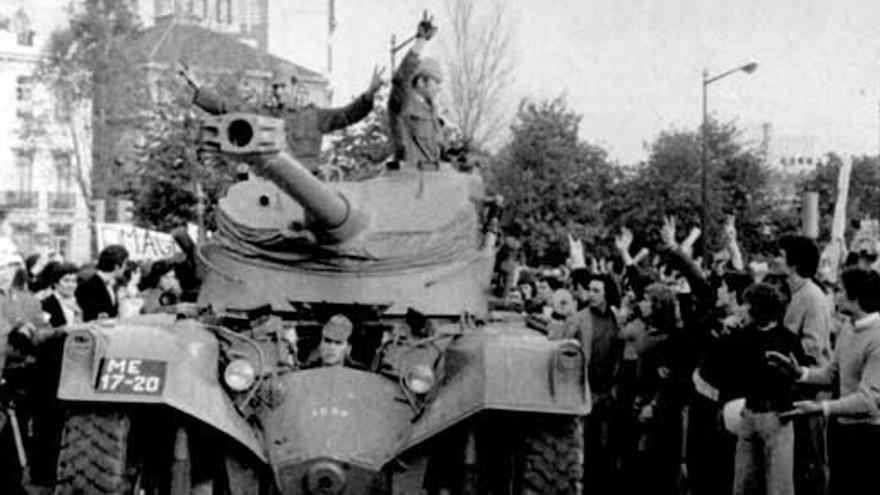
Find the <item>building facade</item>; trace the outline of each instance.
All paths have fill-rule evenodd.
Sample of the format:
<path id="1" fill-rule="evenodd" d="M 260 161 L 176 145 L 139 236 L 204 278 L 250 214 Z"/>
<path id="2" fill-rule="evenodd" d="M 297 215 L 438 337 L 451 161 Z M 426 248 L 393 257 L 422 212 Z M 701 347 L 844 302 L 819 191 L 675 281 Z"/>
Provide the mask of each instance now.
<path id="1" fill-rule="evenodd" d="M 269 0 L 139 0 L 139 15 L 148 27 L 152 22 L 161 23 L 171 18 L 217 32 L 223 33 L 261 50 L 268 50 L 268 26 Z"/>
<path id="2" fill-rule="evenodd" d="M 801 181 L 815 171 L 817 167 L 826 162 L 828 155 L 817 152 L 815 137 L 804 135 L 782 134 L 777 135 L 770 123 L 764 123 L 762 127 L 762 149 L 769 172 L 768 184 L 771 196 L 776 203 L 782 205 L 795 205 L 799 202 L 798 186 Z"/>
<path id="3" fill-rule="evenodd" d="M 0 127 L 0 207 L 6 214 L 5 229 L 24 255 L 36 252 L 57 252 L 73 262 L 86 262 L 90 257 L 90 232 L 87 208 L 79 178 L 88 176 L 88 163 L 81 163 L 80 157 L 89 155 L 90 137 L 77 133 L 76 128 L 87 129 L 82 122 L 63 112 L 64 107 L 56 104 L 51 90 L 35 75 L 41 61 L 41 51 L 51 29 L 51 24 L 45 22 L 46 2 L 5 2 L 0 3 L 0 108 L 6 109 L 5 124 Z M 58 5 L 57 14 L 63 14 L 63 6 Z M 32 20 L 42 16 L 40 24 Z"/>

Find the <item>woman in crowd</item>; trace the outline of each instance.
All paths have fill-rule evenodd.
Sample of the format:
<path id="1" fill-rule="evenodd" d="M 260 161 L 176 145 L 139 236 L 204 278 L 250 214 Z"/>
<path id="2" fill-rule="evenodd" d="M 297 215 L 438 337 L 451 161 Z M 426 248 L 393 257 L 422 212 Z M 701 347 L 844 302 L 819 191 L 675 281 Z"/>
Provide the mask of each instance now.
<path id="1" fill-rule="evenodd" d="M 54 328 L 62 327 L 72 324 L 82 322 L 82 311 L 76 300 L 75 293 L 78 283 L 78 268 L 75 264 L 67 262 L 62 263 L 56 262 L 50 262 L 43 271 L 43 279 L 50 292 L 42 301 L 42 308 L 48 317 L 49 324 Z"/>
<path id="2" fill-rule="evenodd" d="M 182 290 L 176 271 L 177 267 L 173 260 L 169 259 L 158 260 L 152 264 L 147 274 L 142 280 L 140 296 L 143 300 L 142 313 L 157 313 L 174 306 L 180 301 Z"/>

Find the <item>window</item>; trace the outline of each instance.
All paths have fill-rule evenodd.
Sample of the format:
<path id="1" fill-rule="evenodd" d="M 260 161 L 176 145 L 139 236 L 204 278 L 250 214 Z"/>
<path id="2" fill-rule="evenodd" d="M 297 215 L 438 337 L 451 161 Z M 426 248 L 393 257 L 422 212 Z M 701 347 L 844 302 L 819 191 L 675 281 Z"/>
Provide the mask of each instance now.
<path id="1" fill-rule="evenodd" d="M 18 176 L 18 191 L 22 193 L 30 193 L 33 188 L 33 152 L 25 150 L 15 150 L 15 163 Z"/>
<path id="2" fill-rule="evenodd" d="M 71 190 L 72 176 L 72 170 L 71 157 L 69 153 L 62 151 L 53 152 L 53 159 L 56 175 L 56 192 L 67 192 Z"/>
<path id="3" fill-rule="evenodd" d="M 11 22 L 16 35 L 17 44 L 21 46 L 33 46 L 35 33 L 31 28 L 31 22 L 29 18 L 22 9 L 19 9 L 14 16 Z"/>
<path id="4" fill-rule="evenodd" d="M 33 114 L 33 78 L 30 76 L 18 76 L 16 80 L 16 100 L 17 104 L 16 111 L 19 117 L 27 118 Z"/>
<path id="5" fill-rule="evenodd" d="M 71 225 L 65 225 L 57 224 L 51 226 L 51 244 L 54 251 L 59 254 L 65 259 L 70 259 L 71 231 Z"/>

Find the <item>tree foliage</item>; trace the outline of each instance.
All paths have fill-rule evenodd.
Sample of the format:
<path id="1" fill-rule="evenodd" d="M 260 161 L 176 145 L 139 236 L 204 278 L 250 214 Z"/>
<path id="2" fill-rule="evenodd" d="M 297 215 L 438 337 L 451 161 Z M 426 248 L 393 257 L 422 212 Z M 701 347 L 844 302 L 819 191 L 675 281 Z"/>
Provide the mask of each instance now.
<path id="1" fill-rule="evenodd" d="M 510 27 L 510 14 L 508 1 L 496 0 L 481 3 L 476 0 L 446 0 L 445 5 L 450 27 L 446 52 L 447 87 L 450 99 L 450 110 L 464 141 L 474 148 L 483 149 L 502 131 L 508 107 L 504 105 L 505 91 L 512 79 L 514 64 L 512 45 L 513 33 Z"/>
<path id="2" fill-rule="evenodd" d="M 876 157 L 862 156 L 853 158 L 846 212 L 847 219 L 854 221 L 870 218 L 880 218 L 880 162 Z M 838 177 L 843 159 L 837 154 L 829 154 L 825 160 L 817 166 L 815 170 L 804 178 L 798 186 L 799 191 L 813 191 L 819 193 L 820 237 L 826 239 L 830 231 L 838 189 Z M 850 224 L 845 233 L 846 239 L 850 239 L 855 229 Z"/>
<path id="3" fill-rule="evenodd" d="M 217 202 L 234 179 L 237 162 L 225 156 L 199 152 L 199 130 L 204 113 L 190 105 L 189 91 L 183 91 L 171 70 L 159 77 L 157 92 L 171 97 L 153 101 L 139 126 L 142 144 L 136 149 L 134 166 L 127 170 L 118 193 L 131 199 L 134 206 L 133 212 L 137 223 L 149 228 L 166 231 L 187 223 L 198 221 L 199 193 L 203 194 L 202 202 L 205 226 L 210 231 L 216 226 L 215 215 Z M 210 88 L 232 108 L 247 108 L 253 104 L 255 94 L 243 90 L 239 83 L 243 79 L 243 74 L 232 74 L 215 79 Z"/>
<path id="4" fill-rule="evenodd" d="M 651 145 L 648 160 L 636 169 L 628 179 L 620 182 L 615 189 L 613 198 L 605 211 L 605 218 L 611 224 L 626 225 L 634 230 L 648 235 L 645 241 L 653 243 L 664 215 L 677 216 L 681 225 L 700 226 L 702 201 L 700 133 L 674 130 L 662 132 Z M 777 217 L 771 215 L 771 205 L 766 186 L 768 175 L 760 153 L 742 145 L 735 124 L 711 122 L 708 131 L 707 206 L 707 232 L 703 233 L 710 249 L 720 246 L 720 228 L 727 215 L 735 215 L 741 239 L 747 250 L 763 250 L 776 232 L 773 225 L 767 224 Z"/>
<path id="5" fill-rule="evenodd" d="M 143 77 L 137 77 L 140 71 L 125 54 L 121 41 L 136 36 L 142 30 L 132 2 L 112 0 L 85 0 L 70 10 L 68 25 L 51 33 L 41 73 L 53 87 L 58 105 L 65 106 L 74 126 L 86 120 L 91 122 L 90 133 L 79 129 L 76 135 L 91 136 L 91 143 L 77 143 L 84 153 L 90 149 L 88 160 L 78 160 L 84 175 L 89 175 L 92 190 L 83 191 L 88 199 L 93 195 L 103 197 L 107 195 L 108 169 L 114 162 L 115 156 L 112 151 L 118 143 L 114 131 L 119 123 L 108 120 L 111 115 L 136 115 L 143 103 L 149 101 L 149 89 Z M 91 112 L 91 119 L 83 118 Z"/>
<path id="6" fill-rule="evenodd" d="M 344 128 L 336 135 L 331 137 L 329 149 L 324 154 L 327 165 L 321 167 L 320 172 L 323 177 L 328 180 L 341 179 L 357 181 L 376 176 L 384 170 L 386 161 L 391 157 L 392 151 L 390 139 L 387 112 L 385 103 L 377 98 L 372 112 L 362 121 L 352 126 Z"/>
<path id="7" fill-rule="evenodd" d="M 502 224 L 505 231 L 521 237 L 524 251 L 530 263 L 562 264 L 568 256 L 568 234 L 583 239 L 588 247 L 596 247 L 606 233 L 603 227 L 602 208 L 618 176 L 601 148 L 582 142 L 577 135 L 581 117 L 568 109 L 562 98 L 537 103 L 526 101 L 521 102 L 511 129 L 511 140 L 493 160 L 487 173 L 490 188 L 505 198 L 505 212 Z"/>

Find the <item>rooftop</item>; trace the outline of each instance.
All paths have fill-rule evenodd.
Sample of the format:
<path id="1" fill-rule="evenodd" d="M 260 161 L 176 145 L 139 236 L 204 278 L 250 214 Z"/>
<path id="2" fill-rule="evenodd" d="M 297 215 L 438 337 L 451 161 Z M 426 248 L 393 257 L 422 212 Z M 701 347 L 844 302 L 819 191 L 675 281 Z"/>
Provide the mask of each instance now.
<path id="1" fill-rule="evenodd" d="M 172 66 L 183 60 L 191 66 L 204 69 L 221 68 L 234 71 L 253 71 L 270 73 L 278 68 L 293 69 L 302 80 L 324 84 L 329 83 L 322 74 L 258 49 L 231 36 L 194 25 L 178 23 L 169 21 L 157 24 L 145 30 L 125 48 L 134 56 L 133 63 L 149 63 Z"/>

